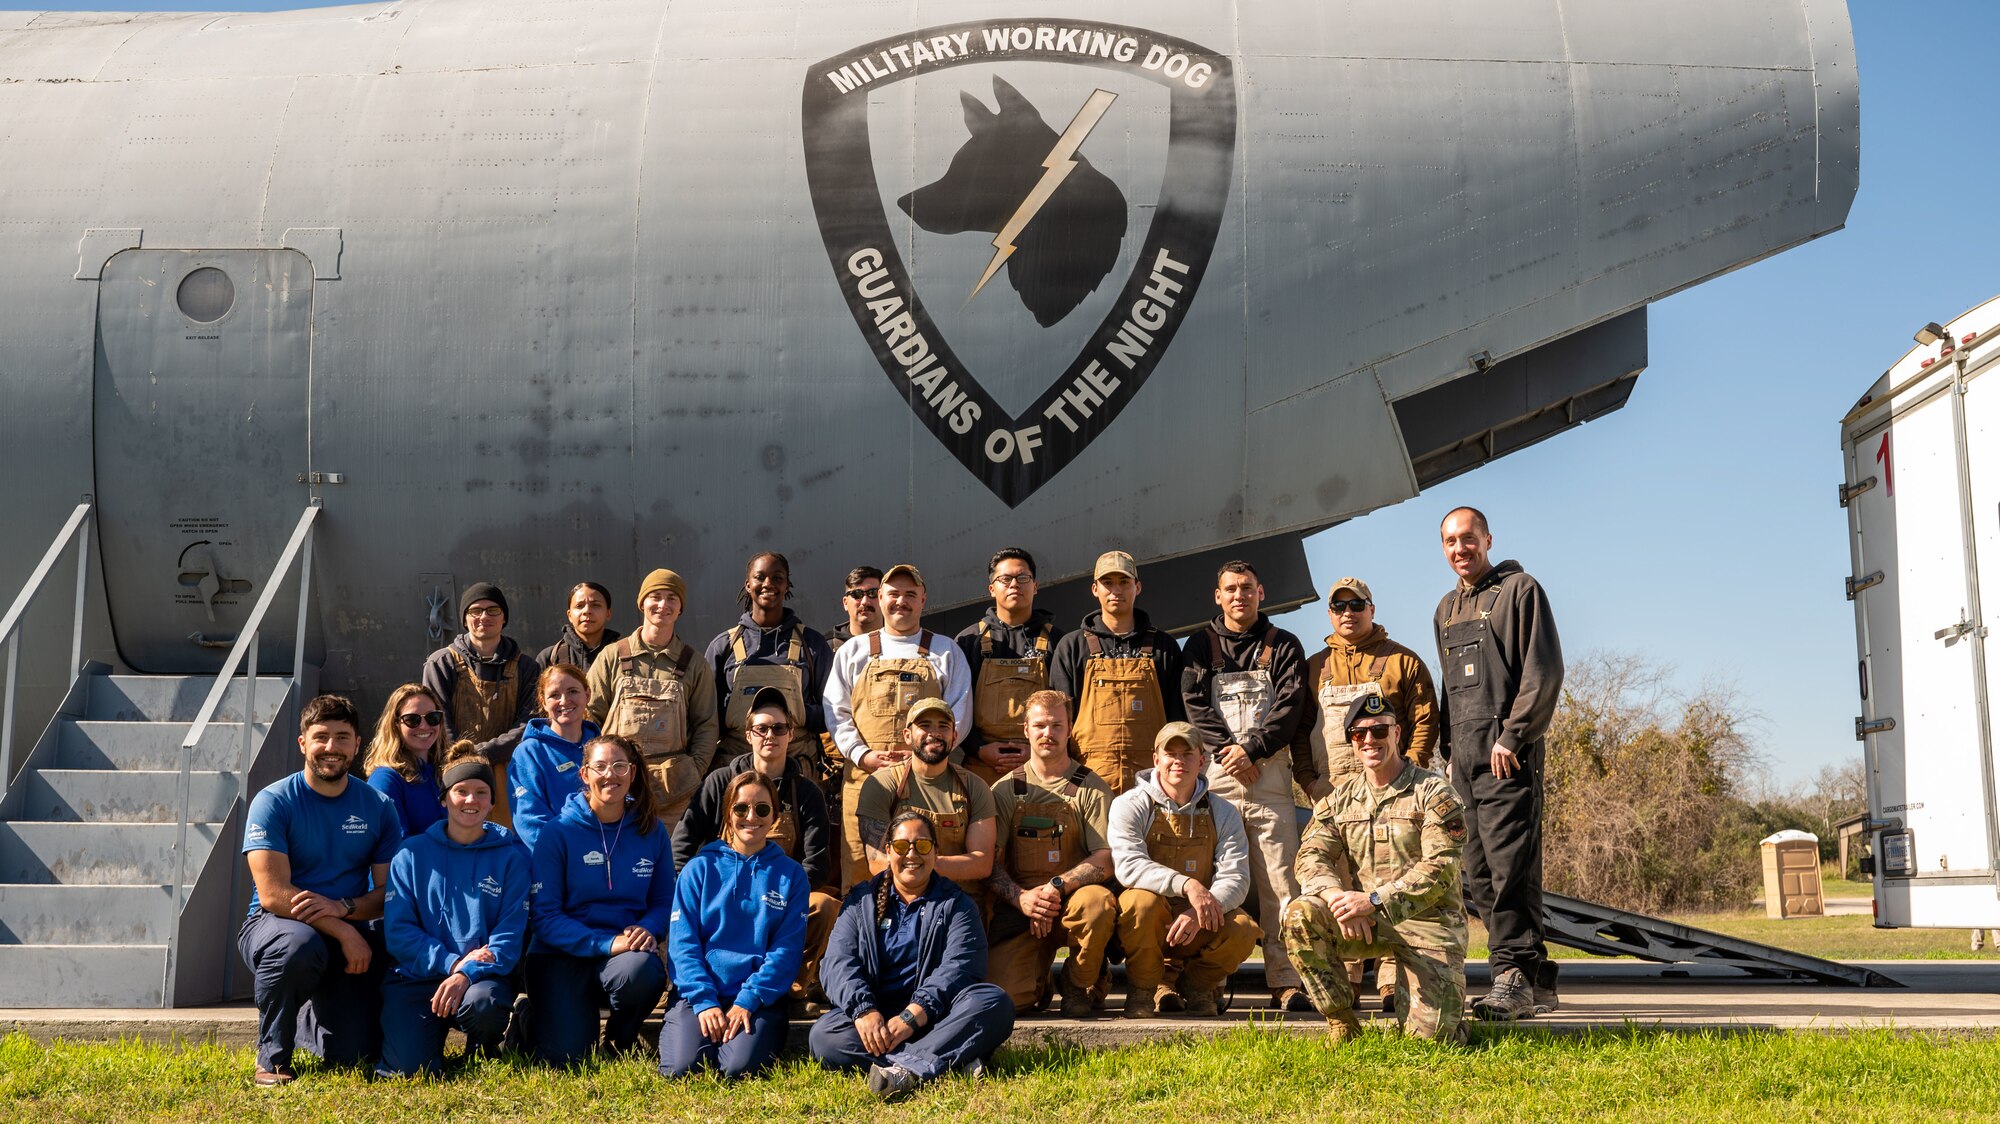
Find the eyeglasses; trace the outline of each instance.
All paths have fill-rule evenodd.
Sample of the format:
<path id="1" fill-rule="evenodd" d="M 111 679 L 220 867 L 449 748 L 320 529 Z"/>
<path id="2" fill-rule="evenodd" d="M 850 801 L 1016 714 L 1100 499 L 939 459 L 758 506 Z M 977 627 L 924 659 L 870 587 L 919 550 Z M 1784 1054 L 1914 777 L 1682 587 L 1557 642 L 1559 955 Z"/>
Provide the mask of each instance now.
<path id="1" fill-rule="evenodd" d="M 467 610 L 465 616 L 469 618 L 483 618 L 493 616 L 503 616 L 505 611 L 496 606 L 488 606 L 484 607 L 474 607 Z"/>
<path id="2" fill-rule="evenodd" d="M 1025 573 L 995 575 L 991 580 L 991 584 L 997 584 L 1011 586 L 1034 583 L 1036 579 L 1033 574 Z"/>
<path id="3" fill-rule="evenodd" d="M 1393 723 L 1353 727 L 1349 732 L 1349 740 L 1354 742 L 1367 741 L 1384 741 L 1389 740 L 1391 733 L 1396 727 Z"/>
<path id="4" fill-rule="evenodd" d="M 773 810 L 771 804 L 759 801 L 753 804 L 740 802 L 732 805 L 731 810 L 732 815 L 738 818 L 749 818 L 764 819 L 770 817 Z"/>
<path id="5" fill-rule="evenodd" d="M 629 761 L 607 762 L 592 763 L 584 768 L 588 771 L 599 776 L 621 777 L 630 775 L 635 769 Z"/>
<path id="6" fill-rule="evenodd" d="M 789 724 L 781 723 L 764 723 L 748 725 L 747 731 L 750 735 L 764 739 L 776 739 L 785 737 L 791 732 L 792 728 Z"/>
<path id="7" fill-rule="evenodd" d="M 1329 601 L 1329 609 L 1334 613 L 1347 612 L 1359 613 L 1368 607 L 1373 603 L 1365 599 L 1356 599 L 1348 600 L 1337 599 Z"/>
<path id="8" fill-rule="evenodd" d="M 415 729 L 421 725 L 433 727 L 441 726 L 444 722 L 443 715 L 438 710 L 419 714 L 402 714 L 397 717 L 397 722 L 402 726 L 409 729 Z"/>
<path id="9" fill-rule="evenodd" d="M 934 844 L 932 840 L 925 838 L 919 838 L 914 840 L 900 839 L 890 840 L 887 845 L 894 854 L 900 857 L 907 857 L 913 849 L 918 856 L 927 856 L 934 850 Z"/>
<path id="10" fill-rule="evenodd" d="M 863 601 L 876 599 L 878 588 L 857 588 L 845 590 L 845 597 L 850 600 Z"/>

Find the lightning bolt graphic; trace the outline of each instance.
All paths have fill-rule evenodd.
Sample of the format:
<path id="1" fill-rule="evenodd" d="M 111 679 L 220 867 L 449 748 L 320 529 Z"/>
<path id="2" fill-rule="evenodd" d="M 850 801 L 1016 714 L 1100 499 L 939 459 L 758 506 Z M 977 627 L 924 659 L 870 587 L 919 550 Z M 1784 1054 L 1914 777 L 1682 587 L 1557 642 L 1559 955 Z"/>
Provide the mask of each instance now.
<path id="1" fill-rule="evenodd" d="M 991 241 L 997 251 L 967 298 L 968 304 L 1016 250 L 1014 240 L 1052 196 L 1077 164 L 1074 154 L 1118 96 L 1112 92 L 1097 88 L 1090 96 L 1066 128 L 1042 163 L 1044 173 L 1014 213 Z"/>

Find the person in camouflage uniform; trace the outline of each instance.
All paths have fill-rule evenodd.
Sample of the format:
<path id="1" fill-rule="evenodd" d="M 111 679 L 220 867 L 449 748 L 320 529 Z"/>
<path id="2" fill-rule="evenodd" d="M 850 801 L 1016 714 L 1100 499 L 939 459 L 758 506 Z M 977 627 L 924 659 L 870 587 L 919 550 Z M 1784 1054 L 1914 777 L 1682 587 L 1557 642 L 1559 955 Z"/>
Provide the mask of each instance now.
<path id="1" fill-rule="evenodd" d="M 1346 963 L 1362 957 L 1393 955 L 1400 967 L 1395 1005 L 1405 1033 L 1443 1041 L 1465 1042 L 1463 1021 L 1467 919 L 1459 884 L 1459 861 L 1465 826 L 1462 807 L 1448 781 L 1406 760 L 1400 752 L 1400 728 L 1394 712 L 1378 694 L 1356 697 L 1348 709 L 1344 724 L 1364 771 L 1340 782 L 1315 808 L 1296 863 L 1304 894 L 1285 909 L 1282 927 L 1285 943 L 1310 998 L 1328 1021 L 1329 1037 L 1336 1044 L 1359 1033 Z"/>

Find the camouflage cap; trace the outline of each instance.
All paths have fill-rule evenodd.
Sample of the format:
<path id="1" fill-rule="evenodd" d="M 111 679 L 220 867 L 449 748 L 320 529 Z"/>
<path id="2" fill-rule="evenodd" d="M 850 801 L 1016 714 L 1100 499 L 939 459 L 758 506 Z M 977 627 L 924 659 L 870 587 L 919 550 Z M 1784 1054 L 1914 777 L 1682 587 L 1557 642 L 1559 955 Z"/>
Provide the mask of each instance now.
<path id="1" fill-rule="evenodd" d="M 1132 555 L 1124 551 L 1115 550 L 1102 553 L 1097 559 L 1093 568 L 1092 581 L 1099 580 L 1108 574 L 1119 573 L 1137 581 L 1138 575 L 1136 563 Z"/>
<path id="2" fill-rule="evenodd" d="M 1342 729 L 1351 730 L 1354 725 L 1364 718 L 1386 715 L 1395 718 L 1394 712 L 1380 694 L 1370 693 L 1356 697 L 1347 708 Z"/>
<path id="3" fill-rule="evenodd" d="M 957 717 L 950 704 L 940 697 L 928 697 L 916 701 L 909 709 L 905 722 L 906 726 L 916 723 L 923 715 L 934 712 L 940 713 L 955 726 Z"/>

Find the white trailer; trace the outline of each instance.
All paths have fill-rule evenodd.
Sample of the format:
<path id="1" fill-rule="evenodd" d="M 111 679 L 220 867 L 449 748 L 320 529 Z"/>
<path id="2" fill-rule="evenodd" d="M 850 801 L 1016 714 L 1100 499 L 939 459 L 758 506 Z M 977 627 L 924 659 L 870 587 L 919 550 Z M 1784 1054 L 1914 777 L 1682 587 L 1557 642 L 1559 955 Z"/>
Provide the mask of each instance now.
<path id="1" fill-rule="evenodd" d="M 2000 371 L 2000 297 L 1944 325 L 1930 324 L 1916 334 L 1918 343 L 1879 379 L 1841 422 L 1846 478 L 1839 497 L 1848 514 L 1852 564 L 1847 596 L 1855 603 L 1861 708 L 1855 735 L 1865 745 L 1877 927 L 2000 928 L 2000 789 L 1996 788 L 1994 708 L 2000 653 L 1989 646 L 2000 637 Z"/>

